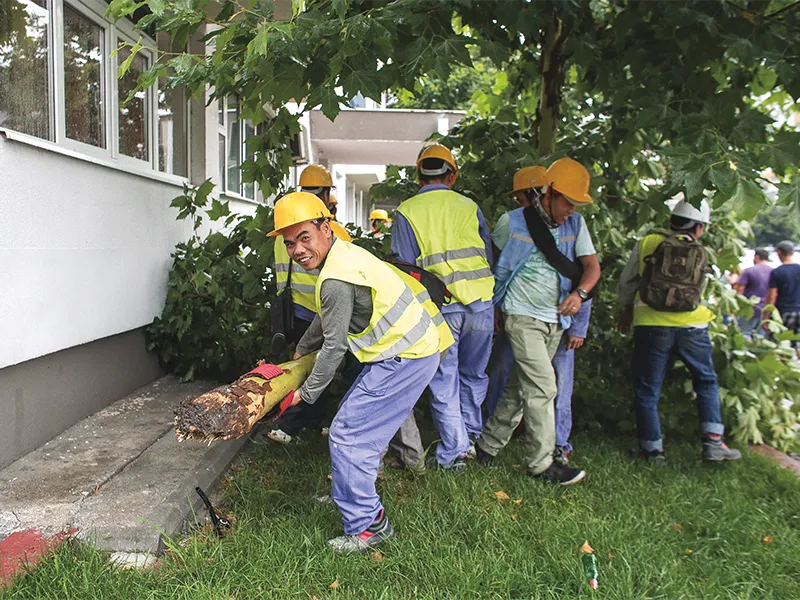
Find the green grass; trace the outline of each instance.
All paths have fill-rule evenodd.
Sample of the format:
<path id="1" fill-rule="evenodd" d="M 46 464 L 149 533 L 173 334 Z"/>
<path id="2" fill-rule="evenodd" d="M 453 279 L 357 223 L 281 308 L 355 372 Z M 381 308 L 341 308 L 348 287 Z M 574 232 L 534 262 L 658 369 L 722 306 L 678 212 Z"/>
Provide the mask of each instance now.
<path id="1" fill-rule="evenodd" d="M 800 598 L 800 480 L 760 457 L 747 453 L 743 462 L 711 466 L 699 462 L 699 444 L 668 445 L 669 464 L 664 468 L 628 462 L 626 440 L 578 436 L 574 462 L 589 471 L 585 483 L 565 490 L 524 478 L 519 440 L 514 440 L 492 469 L 473 465 L 461 476 L 432 472 L 420 476 L 391 471 L 379 489 L 398 538 L 382 549 L 381 556 L 334 557 L 324 546 L 324 540 L 341 532 L 340 516 L 335 507 L 317 504 L 312 498 L 327 491 L 328 464 L 325 440 L 306 433 L 307 440 L 289 449 L 269 443 L 257 444 L 230 476 L 225 503 L 236 519 L 233 533 L 218 542 L 206 530 L 177 542 L 158 568 L 141 571 L 117 571 L 94 550 L 74 546 L 62 548 L 0 596 L 4 598 L 203 599 L 322 598 L 375 599 L 427 598 L 614 599 L 765 599 L 795 600 Z M 592 592 L 582 571 L 578 548 L 587 538 L 598 554 L 600 589 Z M 502 503 L 494 495 L 500 490 L 512 499 Z"/>

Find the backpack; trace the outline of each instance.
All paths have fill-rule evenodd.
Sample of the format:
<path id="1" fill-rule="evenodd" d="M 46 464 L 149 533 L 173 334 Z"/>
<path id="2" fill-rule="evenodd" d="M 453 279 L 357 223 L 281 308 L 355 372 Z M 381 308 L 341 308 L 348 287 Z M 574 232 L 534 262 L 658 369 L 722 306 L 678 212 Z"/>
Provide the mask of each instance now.
<path id="1" fill-rule="evenodd" d="M 697 309 L 700 304 L 706 283 L 706 275 L 709 271 L 709 263 L 706 249 L 691 235 L 678 232 L 669 232 L 665 240 L 659 244 L 653 253 L 644 259 L 645 264 L 639 287 L 639 293 L 642 301 L 655 310 L 667 312 L 689 312 Z"/>
<path id="2" fill-rule="evenodd" d="M 437 308 L 441 309 L 444 304 L 449 304 L 451 300 L 452 296 L 450 292 L 442 280 L 432 273 L 414 264 L 404 262 L 390 258 L 385 261 L 409 275 L 421 283 L 426 289 Z"/>

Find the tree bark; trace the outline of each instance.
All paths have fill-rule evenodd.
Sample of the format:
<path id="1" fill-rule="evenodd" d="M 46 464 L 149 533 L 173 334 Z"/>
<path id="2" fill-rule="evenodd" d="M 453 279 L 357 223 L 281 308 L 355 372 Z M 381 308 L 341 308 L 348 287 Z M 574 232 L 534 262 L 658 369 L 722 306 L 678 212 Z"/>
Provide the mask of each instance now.
<path id="1" fill-rule="evenodd" d="M 270 379 L 257 374 L 248 374 L 241 377 L 231 384 L 215 388 L 195 398 L 188 398 L 181 402 L 175 411 L 176 436 L 180 442 L 186 439 L 202 440 L 208 442 L 218 439 L 237 439 L 249 433 L 255 424 L 281 402 L 290 391 L 298 389 L 311 373 L 318 353 L 314 352 L 299 359 L 277 365 L 284 373 Z"/>
<path id="2" fill-rule="evenodd" d="M 567 56 L 563 53 L 563 49 L 566 36 L 562 22 L 554 15 L 545 27 L 539 70 L 542 78 L 541 97 L 536 123 L 535 142 L 541 156 L 545 156 L 553 153 L 561 115 L 560 107 L 563 95 L 564 73 L 564 68 Z"/>

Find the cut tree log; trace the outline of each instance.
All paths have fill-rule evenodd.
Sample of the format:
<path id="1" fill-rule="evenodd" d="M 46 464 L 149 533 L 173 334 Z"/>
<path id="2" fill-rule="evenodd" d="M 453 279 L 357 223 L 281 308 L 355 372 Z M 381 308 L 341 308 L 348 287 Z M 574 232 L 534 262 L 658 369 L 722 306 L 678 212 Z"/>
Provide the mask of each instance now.
<path id="1" fill-rule="evenodd" d="M 314 352 L 299 359 L 278 365 L 277 375 L 272 377 L 251 372 L 244 375 L 231 384 L 218 387 L 197 397 L 184 399 L 175 410 L 175 427 L 178 440 L 190 439 L 210 442 L 217 439 L 229 440 L 239 438 L 248 434 L 256 423 L 278 405 L 290 391 L 298 389 L 310 374 L 318 353 Z"/>

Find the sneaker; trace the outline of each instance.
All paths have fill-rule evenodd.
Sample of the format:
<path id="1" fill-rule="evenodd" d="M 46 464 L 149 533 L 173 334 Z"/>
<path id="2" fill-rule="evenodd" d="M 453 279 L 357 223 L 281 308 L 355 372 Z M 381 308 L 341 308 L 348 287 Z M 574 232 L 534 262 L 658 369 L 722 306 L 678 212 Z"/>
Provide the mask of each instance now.
<path id="1" fill-rule="evenodd" d="M 563 465 L 568 465 L 569 459 L 568 461 L 569 453 L 564 446 L 556 446 L 553 455 L 553 460 Z"/>
<path id="2" fill-rule="evenodd" d="M 742 454 L 739 450 L 730 448 L 719 438 L 707 437 L 703 439 L 702 448 L 702 457 L 703 461 L 714 462 L 720 462 L 725 461 L 738 460 L 742 458 Z"/>
<path id="3" fill-rule="evenodd" d="M 564 486 L 572 485 L 581 481 L 586 475 L 585 471 L 562 465 L 554 461 L 546 470 L 538 474 L 529 474 L 530 477 L 537 479 Z"/>
<path id="4" fill-rule="evenodd" d="M 267 435 L 268 438 L 283 445 L 290 444 L 294 437 L 286 433 L 280 429 L 275 429 L 270 431 Z"/>
<path id="5" fill-rule="evenodd" d="M 463 472 L 466 468 L 467 455 L 463 454 L 458 456 L 451 465 L 447 466 L 442 465 L 437 462 L 437 469 L 443 471 L 459 474 Z"/>
<path id="6" fill-rule="evenodd" d="M 391 539 L 395 534 L 394 530 L 385 514 L 383 509 L 378 517 L 366 531 L 356 535 L 344 535 L 329 540 L 325 543 L 338 555 L 346 555 L 358 553 L 365 553 Z"/>
<path id="7" fill-rule="evenodd" d="M 484 450 L 479 446 L 476 445 L 476 459 L 477 463 L 483 466 L 487 466 L 491 465 L 495 457 L 490 454 Z"/>
<path id="8" fill-rule="evenodd" d="M 472 460 L 476 458 L 476 445 L 474 441 L 470 441 L 469 449 L 468 450 L 466 456 L 468 460 Z"/>
<path id="9" fill-rule="evenodd" d="M 639 448 L 630 450 L 630 457 L 635 460 L 641 460 L 649 462 L 658 466 L 662 466 L 665 465 L 666 460 L 664 451 L 652 450 L 654 451 L 647 451 Z"/>

